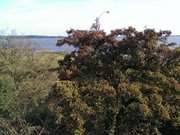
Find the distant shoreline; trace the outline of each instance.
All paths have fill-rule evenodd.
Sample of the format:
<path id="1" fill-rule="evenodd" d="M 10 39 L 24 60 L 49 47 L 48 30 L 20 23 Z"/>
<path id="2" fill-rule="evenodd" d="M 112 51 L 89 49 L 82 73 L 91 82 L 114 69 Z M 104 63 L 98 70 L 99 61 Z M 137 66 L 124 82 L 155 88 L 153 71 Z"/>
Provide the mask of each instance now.
<path id="1" fill-rule="evenodd" d="M 180 37 L 180 35 L 170 35 L 170 37 Z"/>
<path id="2" fill-rule="evenodd" d="M 39 35 L 0 35 L 0 37 L 4 37 L 17 38 L 63 38 L 66 36 L 53 36 Z"/>
<path id="3" fill-rule="evenodd" d="M 3 37 L 18 38 L 63 38 L 67 36 L 56 36 L 42 35 L 0 35 L 0 38 Z M 170 35 L 170 37 L 180 37 L 180 35 Z"/>

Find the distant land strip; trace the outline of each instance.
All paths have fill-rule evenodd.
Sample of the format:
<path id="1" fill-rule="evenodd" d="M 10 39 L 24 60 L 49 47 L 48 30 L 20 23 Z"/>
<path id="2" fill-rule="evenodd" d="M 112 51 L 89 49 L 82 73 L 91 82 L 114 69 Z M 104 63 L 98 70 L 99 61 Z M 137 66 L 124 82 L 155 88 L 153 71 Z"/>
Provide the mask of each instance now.
<path id="1" fill-rule="evenodd" d="M 15 38 L 63 38 L 66 36 L 53 36 L 39 35 L 1 35 L 0 38 L 6 38 L 4 37 Z"/>

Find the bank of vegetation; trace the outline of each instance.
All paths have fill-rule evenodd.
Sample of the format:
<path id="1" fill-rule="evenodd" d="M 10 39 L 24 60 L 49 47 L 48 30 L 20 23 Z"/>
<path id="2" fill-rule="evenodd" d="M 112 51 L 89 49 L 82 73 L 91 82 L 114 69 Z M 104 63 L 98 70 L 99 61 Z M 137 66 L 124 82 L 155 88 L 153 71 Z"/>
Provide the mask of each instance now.
<path id="1" fill-rule="evenodd" d="M 72 30 L 68 31 L 68 37 L 58 41 L 56 45 L 70 44 L 79 48 L 78 50 L 59 58 L 59 54 L 39 54 L 32 55 L 32 52 L 28 50 L 18 51 L 13 49 L 1 48 L 0 55 L 0 120 L 0 134 L 5 135 L 179 135 L 180 131 L 180 48 L 173 49 L 169 48 L 166 39 L 170 34 L 169 30 L 157 32 L 152 29 L 146 29 L 140 32 L 130 26 L 128 29 L 117 29 L 108 34 L 103 31 L 90 31 Z M 59 65 L 53 64 L 58 59 Z M 119 37 L 123 37 L 120 41 Z"/>

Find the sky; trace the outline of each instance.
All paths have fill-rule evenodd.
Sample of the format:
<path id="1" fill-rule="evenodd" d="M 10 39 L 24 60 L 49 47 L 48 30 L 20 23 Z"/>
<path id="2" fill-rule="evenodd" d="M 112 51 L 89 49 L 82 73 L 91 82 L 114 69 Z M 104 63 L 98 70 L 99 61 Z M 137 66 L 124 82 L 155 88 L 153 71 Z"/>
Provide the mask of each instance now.
<path id="1" fill-rule="evenodd" d="M 110 11 L 110 14 L 105 14 L 100 18 L 101 28 L 107 32 L 114 29 L 119 28 L 127 28 L 128 26 L 132 26 L 139 30 L 143 30 L 145 27 L 149 28 L 153 28 L 157 30 L 171 30 L 173 35 L 180 35 L 180 0 L 0 0 L 0 34 L 6 33 L 30 35 L 65 35 L 67 30 L 71 28 L 78 29 L 89 29 L 94 21 L 95 18 L 104 11 Z"/>

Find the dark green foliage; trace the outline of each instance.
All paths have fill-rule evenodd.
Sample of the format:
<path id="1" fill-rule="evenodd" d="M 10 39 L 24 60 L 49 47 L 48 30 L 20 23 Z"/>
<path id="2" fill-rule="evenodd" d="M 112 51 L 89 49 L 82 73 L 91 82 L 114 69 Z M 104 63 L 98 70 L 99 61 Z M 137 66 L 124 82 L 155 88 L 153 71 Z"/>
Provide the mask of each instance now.
<path id="1" fill-rule="evenodd" d="M 31 135 L 35 134 L 34 135 L 38 133 L 40 131 L 40 127 L 36 126 L 32 126 L 30 125 L 25 121 L 20 119 L 14 120 L 8 120 L 0 118 L 0 134 L 3 135 Z"/>
<path id="2" fill-rule="evenodd" d="M 171 133 L 174 135 L 178 135 L 180 130 L 180 98 L 179 94 L 180 88 L 180 56 L 179 49 L 170 49 L 164 41 L 170 33 L 169 31 L 164 31 L 156 32 L 151 29 L 147 29 L 142 32 L 138 32 L 134 28 L 130 27 L 127 29 L 121 29 L 113 31 L 108 35 L 102 31 L 95 32 L 91 31 L 80 31 L 71 30 L 68 32 L 69 36 L 62 40 L 58 41 L 57 45 L 62 45 L 66 43 L 71 44 L 80 49 L 65 56 L 64 60 L 59 61 L 59 79 L 52 91 L 47 100 L 50 108 L 56 115 L 57 123 L 59 127 L 59 131 L 58 134 L 66 135 L 139 135 L 158 135 L 162 134 L 165 135 Z M 121 40 L 116 38 L 120 36 L 124 38 Z"/>
<path id="3" fill-rule="evenodd" d="M 30 124 L 34 126 L 38 126 L 40 127 L 44 130 L 43 133 L 46 134 L 50 134 L 49 132 L 53 133 L 55 129 L 54 128 L 56 127 L 56 123 L 55 116 L 47 107 L 47 106 L 43 104 L 44 105 L 40 105 L 37 107 L 32 109 L 30 112 L 26 113 L 25 119 L 28 123 L 32 123 Z"/>

